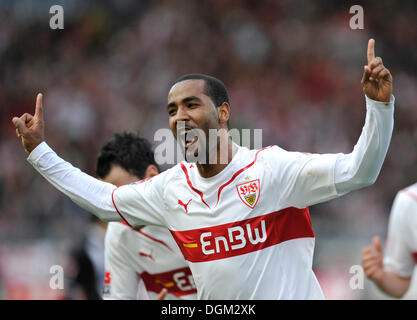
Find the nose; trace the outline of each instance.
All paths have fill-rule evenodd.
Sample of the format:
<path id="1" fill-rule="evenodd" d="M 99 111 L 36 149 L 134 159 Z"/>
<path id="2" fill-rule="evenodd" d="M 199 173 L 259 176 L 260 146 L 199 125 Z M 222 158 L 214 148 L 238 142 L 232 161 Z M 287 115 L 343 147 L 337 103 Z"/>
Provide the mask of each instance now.
<path id="1" fill-rule="evenodd" d="M 175 121 L 176 126 L 178 126 L 178 122 L 183 121 L 185 123 L 186 123 L 190 120 L 189 115 L 187 111 L 187 108 L 180 106 L 177 110 Z"/>

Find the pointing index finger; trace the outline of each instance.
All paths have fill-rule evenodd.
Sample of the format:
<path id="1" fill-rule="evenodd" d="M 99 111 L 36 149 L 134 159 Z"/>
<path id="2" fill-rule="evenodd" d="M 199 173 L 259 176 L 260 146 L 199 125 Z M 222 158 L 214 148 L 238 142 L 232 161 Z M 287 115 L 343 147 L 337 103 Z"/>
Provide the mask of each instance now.
<path id="1" fill-rule="evenodd" d="M 369 65 L 371 62 L 375 57 L 375 53 L 374 48 L 375 44 L 375 40 L 371 38 L 368 42 L 367 55 L 367 60 Z"/>
<path id="2" fill-rule="evenodd" d="M 34 117 L 38 119 L 43 119 L 43 97 L 42 93 L 40 93 L 37 95 L 36 102 L 35 113 Z"/>

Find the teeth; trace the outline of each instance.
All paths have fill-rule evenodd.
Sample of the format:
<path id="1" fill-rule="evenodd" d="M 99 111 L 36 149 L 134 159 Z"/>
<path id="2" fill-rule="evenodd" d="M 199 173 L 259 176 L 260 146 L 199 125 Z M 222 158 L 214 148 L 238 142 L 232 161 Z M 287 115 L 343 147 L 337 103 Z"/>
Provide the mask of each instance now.
<path id="1" fill-rule="evenodd" d="M 193 138 L 195 139 L 185 141 L 185 145 L 188 146 L 189 146 L 195 142 L 196 140 L 196 138 Z"/>
<path id="2" fill-rule="evenodd" d="M 181 130 L 180 135 L 185 135 L 191 131 L 190 129 L 186 129 L 182 131 Z"/>

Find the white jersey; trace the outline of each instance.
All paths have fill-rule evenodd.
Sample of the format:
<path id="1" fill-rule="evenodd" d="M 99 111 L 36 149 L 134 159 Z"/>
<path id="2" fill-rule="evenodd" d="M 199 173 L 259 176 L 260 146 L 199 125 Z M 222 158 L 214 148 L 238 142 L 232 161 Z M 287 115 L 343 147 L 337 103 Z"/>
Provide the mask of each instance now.
<path id="1" fill-rule="evenodd" d="M 417 183 L 398 192 L 394 201 L 390 214 L 388 230 L 388 236 L 386 246 L 386 253 L 384 257 L 384 267 L 388 270 L 392 271 L 398 275 L 407 278 L 412 276 L 415 265 L 417 262 Z"/>
<path id="2" fill-rule="evenodd" d="M 131 225 L 139 225 L 144 220 L 167 225 L 189 265 L 202 298 L 217 297 L 243 299 L 264 298 L 268 299 L 283 298 L 323 298 L 322 292 L 312 270 L 312 262 L 314 247 L 314 237 L 307 204 L 327 200 L 337 195 L 333 179 L 333 171 L 336 155 L 319 155 L 322 166 L 319 170 L 324 170 L 313 180 L 306 175 L 300 176 L 299 172 L 314 156 L 297 153 L 290 153 L 274 146 L 257 151 L 239 147 L 237 153 L 227 167 L 215 177 L 205 179 L 200 176 L 194 164 L 183 163 L 145 182 L 118 188 L 113 193 L 114 204 L 122 218 Z M 162 202 L 165 210 L 157 209 Z M 141 216 L 137 212 L 147 212 Z"/>
<path id="3" fill-rule="evenodd" d="M 392 134 L 394 98 L 390 103 L 375 102 L 366 97 L 367 112 L 364 128 L 351 154 L 309 154 L 297 152 L 289 152 L 277 146 L 272 146 L 259 150 L 250 150 L 240 146 L 230 162 L 218 175 L 208 178 L 202 178 L 194 164 L 183 162 L 149 180 L 117 188 L 86 175 L 60 158 L 44 142 L 34 149 L 27 159 L 45 178 L 83 208 L 106 220 L 123 220 L 131 226 L 150 225 L 164 226 L 169 229 L 190 267 L 200 299 L 324 299 L 322 291 L 312 270 L 312 263 L 315 241 L 310 219 L 308 206 L 335 198 L 349 192 L 374 183 L 382 166 Z"/>
<path id="4" fill-rule="evenodd" d="M 168 292 L 165 299 L 169 300 L 180 299 L 197 299 L 197 293 L 191 272 L 170 232 L 164 228 L 152 226 L 146 226 L 138 230 L 132 229 L 124 223 L 110 222 L 107 229 L 105 241 L 105 271 L 103 299 L 131 300 L 138 299 L 155 299 L 164 287 Z"/>

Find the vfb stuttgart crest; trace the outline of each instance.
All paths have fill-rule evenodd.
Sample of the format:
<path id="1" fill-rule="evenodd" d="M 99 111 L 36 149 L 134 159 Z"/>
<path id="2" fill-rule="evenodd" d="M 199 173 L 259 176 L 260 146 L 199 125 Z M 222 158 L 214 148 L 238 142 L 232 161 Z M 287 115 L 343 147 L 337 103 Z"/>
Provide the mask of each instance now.
<path id="1" fill-rule="evenodd" d="M 243 183 L 236 186 L 238 194 L 241 200 L 248 206 L 253 209 L 256 205 L 258 201 L 260 194 L 260 181 L 261 180 L 258 179 Z"/>

